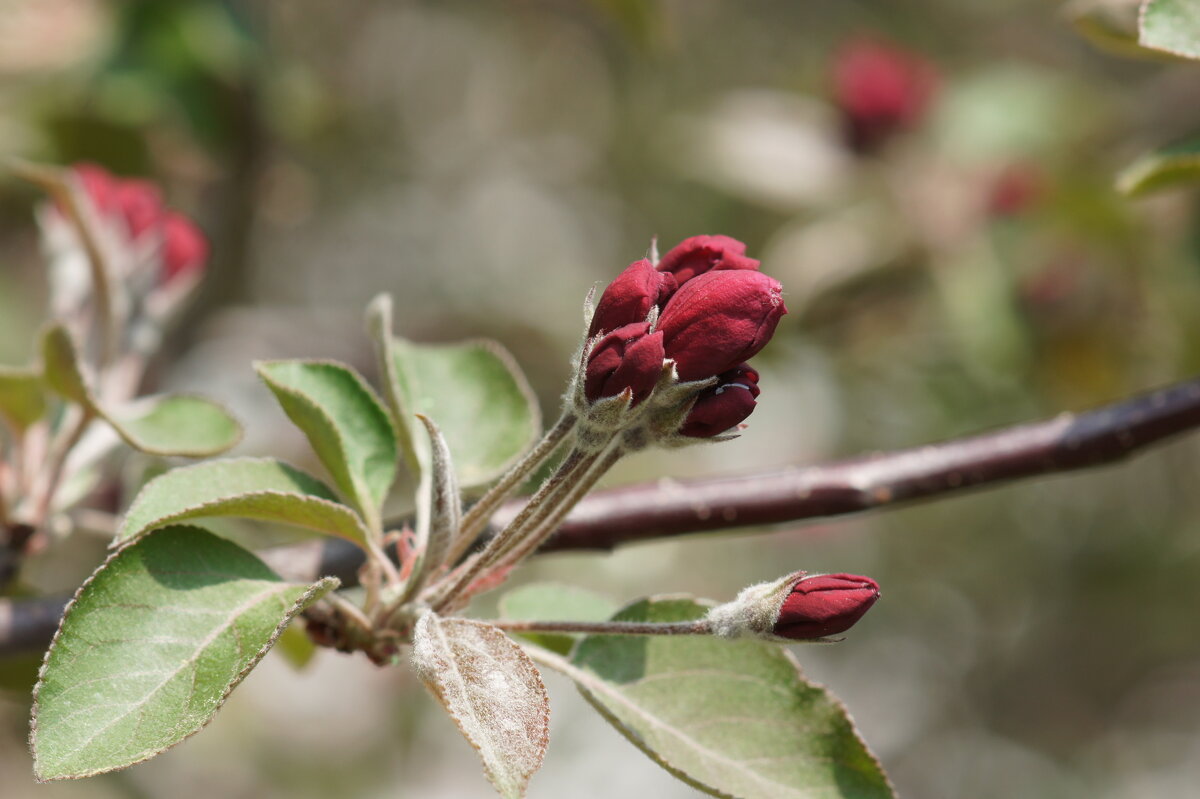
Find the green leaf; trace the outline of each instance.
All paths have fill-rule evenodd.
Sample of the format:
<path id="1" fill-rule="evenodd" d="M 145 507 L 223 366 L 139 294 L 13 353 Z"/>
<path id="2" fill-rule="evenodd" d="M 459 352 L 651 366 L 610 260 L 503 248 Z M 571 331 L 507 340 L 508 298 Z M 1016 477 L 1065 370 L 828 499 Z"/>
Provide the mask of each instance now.
<path id="1" fill-rule="evenodd" d="M 83 586 L 69 607 L 44 662 L 34 696 L 32 743 L 35 773 L 40 781 L 89 776 L 142 762 L 201 730 L 295 615 L 338 584 L 332 577 L 310 585 L 283 582 L 252 554 L 199 528 L 181 526 L 162 529 L 113 554 Z"/>
<path id="2" fill-rule="evenodd" d="M 68 399 L 90 408 L 93 404 L 89 387 L 81 369 L 76 348 L 66 328 L 59 324 L 54 324 L 43 332 L 41 346 L 44 373 L 47 384 L 55 391 Z"/>
<path id="3" fill-rule="evenodd" d="M 392 345 L 398 392 L 409 425 L 414 425 L 413 414 L 423 414 L 435 420 L 444 434 L 463 487 L 480 486 L 496 478 L 532 444 L 540 432 L 541 420 L 536 400 L 514 359 L 498 344 L 491 341 L 472 341 L 448 345 L 421 345 L 395 338 Z M 409 433 L 424 465 L 429 463 L 429 445 L 420 435 Z"/>
<path id="4" fill-rule="evenodd" d="M 188 395 L 165 395 L 144 398 L 121 406 L 109 407 L 97 402 L 82 369 L 76 348 L 67 330 L 61 325 L 53 325 L 43 334 L 42 345 L 43 366 L 46 382 L 55 391 L 108 422 L 127 444 L 144 452 L 157 455 L 201 457 L 218 454 L 237 444 L 243 434 L 240 425 L 225 409 L 210 400 Z"/>
<path id="5" fill-rule="evenodd" d="M 1081 35 L 1099 49 L 1114 55 L 1132 57 L 1163 57 L 1160 53 L 1142 47 L 1138 42 L 1138 23 L 1141 0 L 1075 0 L 1063 6 L 1063 12 Z"/>
<path id="6" fill-rule="evenodd" d="M 216 455 L 235 446 L 242 438 L 242 427 L 220 404 L 201 397 L 189 395 L 162 395 L 142 399 L 122 406 L 96 409 L 128 445 L 143 452 L 155 455 L 201 457 Z"/>
<path id="7" fill-rule="evenodd" d="M 239 517 L 290 525 L 344 538 L 365 548 L 368 534 L 358 514 L 338 500 L 330 488 L 315 478 L 283 462 L 273 459 L 240 458 L 213 461 L 172 470 L 148 482 L 133 501 L 117 533 L 116 543 L 123 543 L 158 527 L 187 520 L 218 517 Z"/>
<path id="8" fill-rule="evenodd" d="M 294 670 L 301 671 L 309 664 L 316 655 L 317 647 L 304 628 L 303 619 L 298 619 L 289 624 L 278 637 L 274 649 Z"/>
<path id="9" fill-rule="evenodd" d="M 1164 188 L 1200 182 L 1200 138 L 1195 138 L 1144 154 L 1123 170 L 1117 178 L 1117 189 L 1130 196 L 1140 196 Z"/>
<path id="10" fill-rule="evenodd" d="M 683 780 L 714 795 L 756 799 L 871 799 L 895 796 L 878 763 L 857 734 L 843 706 L 825 689 L 804 680 L 794 660 L 778 645 L 756 641 L 731 641 L 704 636 L 626 636 L 592 635 L 578 642 L 570 663 L 541 660 L 562 669 L 603 716 L 652 759 Z M 705 614 L 707 607 L 687 598 L 662 598 L 637 601 L 613 617 L 617 620 L 657 622 L 689 621 Z"/>
<path id="11" fill-rule="evenodd" d="M 588 590 L 572 586 L 549 583 L 534 583 L 511 590 L 502 596 L 499 602 L 499 614 L 503 619 L 527 621 L 603 621 L 608 619 L 617 611 L 617 605 L 605 596 Z M 575 642 L 576 636 L 568 634 L 528 632 L 513 634 L 518 637 L 560 654 L 568 654 Z"/>
<path id="12" fill-rule="evenodd" d="M 46 400 L 42 378 L 36 370 L 7 367 L 0 367 L 0 416 L 5 420 L 17 431 L 23 431 L 44 416 L 46 409 Z"/>
<path id="13" fill-rule="evenodd" d="M 1147 0 L 1142 7 L 1139 25 L 1139 42 L 1144 46 L 1192 59 L 1200 59 L 1200 3 L 1195 0 Z"/>
<path id="14" fill-rule="evenodd" d="M 548 744 L 549 701 L 538 670 L 527 655 L 498 628 L 481 622 L 459 618 L 443 618 L 429 611 L 420 617 L 414 629 L 413 664 L 429 690 L 441 702 L 470 744 L 479 752 L 488 779 L 503 797 L 523 797 L 529 780 L 540 767 Z"/>
<path id="15" fill-rule="evenodd" d="M 393 302 L 390 294 L 380 293 L 369 303 L 366 313 L 367 332 L 373 342 L 379 374 L 384 385 L 384 394 L 397 436 L 397 442 L 402 455 L 413 477 L 420 479 L 422 471 L 422 465 L 415 441 L 419 437 L 413 423 L 414 415 L 405 405 L 401 395 L 393 350 Z"/>
<path id="16" fill-rule="evenodd" d="M 371 389 L 355 371 L 339 363 L 292 360 L 257 363 L 256 368 L 291 420 L 303 431 L 343 494 L 358 506 L 372 525 L 377 521 L 381 507 L 394 479 L 397 454 L 396 436 L 388 415 Z"/>

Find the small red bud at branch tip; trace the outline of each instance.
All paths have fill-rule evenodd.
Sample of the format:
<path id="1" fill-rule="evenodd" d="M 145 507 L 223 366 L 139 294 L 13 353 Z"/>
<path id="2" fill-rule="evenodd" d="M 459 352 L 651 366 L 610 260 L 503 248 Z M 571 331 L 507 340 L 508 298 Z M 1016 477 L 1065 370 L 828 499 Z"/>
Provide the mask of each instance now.
<path id="1" fill-rule="evenodd" d="M 869 577 L 844 574 L 830 574 L 802 578 L 796 581 L 782 603 L 772 631 L 778 637 L 796 640 L 813 639 L 840 633 L 850 629 L 880 597 L 879 585 Z"/>

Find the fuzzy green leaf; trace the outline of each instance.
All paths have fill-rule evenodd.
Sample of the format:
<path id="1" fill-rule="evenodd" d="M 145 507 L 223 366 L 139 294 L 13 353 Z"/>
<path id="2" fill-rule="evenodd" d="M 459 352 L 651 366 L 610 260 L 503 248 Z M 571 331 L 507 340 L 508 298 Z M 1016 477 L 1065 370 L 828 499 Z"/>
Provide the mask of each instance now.
<path id="1" fill-rule="evenodd" d="M 396 436 L 388 415 L 371 389 L 355 371 L 339 363 L 295 360 L 256 363 L 257 370 L 289 417 L 304 433 L 343 494 L 367 516 L 369 524 L 377 521 L 380 509 L 394 480 L 397 455 Z"/>
<path id="2" fill-rule="evenodd" d="M 409 425 L 416 424 L 411 415 L 421 413 L 435 420 L 445 437 L 458 473 L 460 485 L 465 488 L 483 485 L 497 477 L 533 443 L 540 431 L 541 421 L 537 403 L 522 373 L 509 353 L 493 341 L 472 341 L 448 345 L 420 345 L 401 339 L 393 339 L 391 347 L 395 369 L 396 391 Z M 410 433 L 423 465 L 429 462 L 428 442 L 420 435 Z"/>
<path id="3" fill-rule="evenodd" d="M 1143 46 L 1191 59 L 1200 59 L 1200 2 L 1196 0 L 1146 0 L 1142 8 L 1139 26 L 1139 41 Z"/>
<path id="4" fill-rule="evenodd" d="M 68 609 L 44 662 L 34 696 L 32 743 L 36 776 L 41 780 L 89 776 L 145 761 L 201 729 L 299 611 L 336 586 L 332 577 L 310 585 L 283 582 L 250 552 L 198 528 L 178 526 L 162 529 L 113 554 L 82 587 Z"/>
<path id="5" fill-rule="evenodd" d="M 499 613 L 502 618 L 510 620 L 533 621 L 603 621 L 609 619 L 618 609 L 616 603 L 601 594 L 573 586 L 548 583 L 534 583 L 514 589 L 504 594 L 499 601 Z M 560 654 L 567 654 L 575 643 L 576 636 L 569 634 L 527 632 L 513 634 L 518 637 Z"/>
<path id="6" fill-rule="evenodd" d="M 47 384 L 55 391 L 107 421 L 125 442 L 136 449 L 155 455 L 201 457 L 218 454 L 237 444 L 242 435 L 241 425 L 223 408 L 210 400 L 190 395 L 165 395 L 144 398 L 121 406 L 111 406 L 98 403 L 83 372 L 75 345 L 65 327 L 55 324 L 47 329 L 42 338 L 43 368 Z"/>
<path id="7" fill-rule="evenodd" d="M 7 367 L 0 367 L 0 416 L 18 431 L 22 431 L 43 417 L 46 410 L 46 400 L 42 378 L 36 370 Z"/>
<path id="8" fill-rule="evenodd" d="M 1132 197 L 1151 193 L 1157 190 L 1176 186 L 1200 183 L 1200 138 L 1195 138 L 1144 154 L 1123 170 L 1117 178 L 1117 186 L 1120 191 Z"/>
<path id="9" fill-rule="evenodd" d="M 576 681 L 583 695 L 627 738 L 675 776 L 713 795 L 757 799 L 889 799 L 895 795 L 879 764 L 860 739 L 842 705 L 824 688 L 805 681 L 791 655 L 777 645 L 756 641 L 731 641 L 704 636 L 628 636 L 592 635 L 578 642 L 565 673 Z M 633 603 L 613 619 L 644 622 L 677 622 L 704 616 L 707 607 L 688 598 L 657 598 Z"/>
<path id="10" fill-rule="evenodd" d="M 487 777 L 499 793 L 507 799 L 521 798 L 531 777 L 540 768 L 548 743 L 549 700 L 538 671 L 528 656 L 500 630 L 486 623 L 460 618 L 442 618 L 431 612 L 420 617 L 414 630 L 413 663 L 424 684 L 443 705 L 470 744 L 479 752 Z"/>
<path id="11" fill-rule="evenodd" d="M 127 444 L 145 453 L 167 456 L 205 457 L 219 454 L 235 446 L 242 438 L 242 427 L 220 404 L 201 397 L 189 395 L 162 395 L 147 398 L 122 406 L 96 409 L 100 414 L 116 431 Z"/>
<path id="12" fill-rule="evenodd" d="M 218 517 L 239 517 L 286 524 L 344 538 L 365 547 L 368 534 L 358 514 L 338 500 L 330 488 L 312 476 L 275 459 L 242 458 L 213 461 L 172 470 L 148 482 L 133 501 L 117 533 L 116 543 L 122 543 L 158 527 L 187 520 Z"/>

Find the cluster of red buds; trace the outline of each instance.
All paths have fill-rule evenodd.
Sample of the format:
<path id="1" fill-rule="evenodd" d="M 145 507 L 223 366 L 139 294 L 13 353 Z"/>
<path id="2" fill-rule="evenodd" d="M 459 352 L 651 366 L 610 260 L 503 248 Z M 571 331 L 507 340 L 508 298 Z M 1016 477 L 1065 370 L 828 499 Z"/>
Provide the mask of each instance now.
<path id="1" fill-rule="evenodd" d="M 159 188 L 148 180 L 117 178 L 102 167 L 89 163 L 80 163 L 72 168 L 73 176 L 82 187 L 97 221 L 106 233 L 130 251 L 142 246 L 150 260 L 160 267 L 162 279 L 167 282 L 179 275 L 201 270 L 208 258 L 208 242 L 190 219 L 165 207 Z"/>
<path id="2" fill-rule="evenodd" d="M 727 638 L 752 637 L 789 641 L 802 640 L 820 640 L 846 631 L 861 619 L 880 596 L 879 585 L 869 577 L 846 574 L 809 575 L 801 570 L 772 582 L 754 585 L 745 589 L 732 601 L 713 608 L 706 617 L 712 633 Z"/>
<path id="3" fill-rule="evenodd" d="M 209 253 L 209 243 L 196 225 L 185 216 L 167 207 L 158 188 L 148 180 L 119 178 L 96 164 L 79 163 L 61 173 L 33 176 L 49 187 L 56 201 L 40 209 L 39 220 L 48 257 L 53 316 L 69 323 L 84 342 L 94 337 L 80 325 L 96 323 L 103 327 L 101 338 L 109 343 L 110 357 L 119 351 L 144 356 L 158 347 L 162 327 L 200 283 Z"/>
<path id="4" fill-rule="evenodd" d="M 922 119 L 928 109 L 937 85 L 937 73 L 930 63 L 918 55 L 873 38 L 859 38 L 850 41 L 841 48 L 834 58 L 832 82 L 833 101 L 841 112 L 846 140 L 851 149 L 864 154 L 876 151 L 897 132 L 913 126 Z"/>
<path id="5" fill-rule="evenodd" d="M 752 412 L 759 394 L 758 373 L 745 362 L 766 346 L 785 310 L 780 283 L 759 271 L 759 261 L 745 255 L 745 244 L 725 236 L 695 236 L 680 243 L 655 263 L 648 258 L 631 263 L 603 292 L 592 314 L 576 402 L 583 415 L 603 419 L 610 426 L 625 425 L 629 418 L 626 412 L 648 401 L 658 407 L 647 417 L 654 419 L 653 438 L 660 443 L 677 443 L 682 438 L 714 438 L 735 428 Z"/>

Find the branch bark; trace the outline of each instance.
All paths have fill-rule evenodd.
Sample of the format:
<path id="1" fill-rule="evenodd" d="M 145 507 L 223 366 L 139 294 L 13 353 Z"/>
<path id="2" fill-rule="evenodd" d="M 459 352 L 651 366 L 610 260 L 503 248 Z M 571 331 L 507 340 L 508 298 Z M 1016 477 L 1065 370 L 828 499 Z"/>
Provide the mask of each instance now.
<path id="1" fill-rule="evenodd" d="M 541 551 L 606 550 L 629 543 L 684 534 L 844 515 L 919 499 L 949 496 L 963 491 L 1051 473 L 1060 473 L 1116 462 L 1168 438 L 1200 427 L 1200 377 L 1087 412 L 1061 415 L 1042 422 L 1019 425 L 984 434 L 906 450 L 875 454 L 823 465 L 733 477 L 684 481 L 664 480 L 598 492 L 584 499 Z M 0 656 L 43 647 L 50 641 L 66 597 L 0 601 Z M 350 543 L 332 539 L 304 548 L 290 548 L 269 553 L 264 557 L 286 576 L 310 580 L 333 573 L 352 585 L 362 553 Z M 489 529 L 499 529 L 520 511 L 521 501 L 509 502 L 494 515 Z"/>

